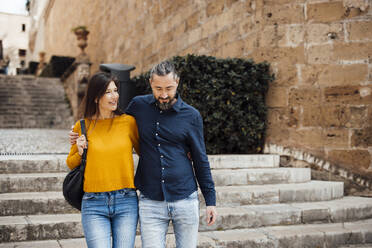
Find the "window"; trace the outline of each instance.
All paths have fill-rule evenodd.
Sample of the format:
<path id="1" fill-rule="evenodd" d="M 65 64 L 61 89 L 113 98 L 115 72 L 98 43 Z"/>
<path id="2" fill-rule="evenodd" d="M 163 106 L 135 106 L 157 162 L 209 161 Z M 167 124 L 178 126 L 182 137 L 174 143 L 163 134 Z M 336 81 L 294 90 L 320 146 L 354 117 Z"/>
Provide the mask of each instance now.
<path id="1" fill-rule="evenodd" d="M 21 57 L 26 56 L 26 50 L 24 49 L 19 49 L 19 54 L 17 54 Z"/>
<path id="2" fill-rule="evenodd" d="M 26 24 L 22 24 L 22 32 L 25 32 L 26 30 Z"/>
<path id="3" fill-rule="evenodd" d="M 20 63 L 22 68 L 23 67 L 25 66 L 25 61 L 23 60 L 22 59 Z"/>

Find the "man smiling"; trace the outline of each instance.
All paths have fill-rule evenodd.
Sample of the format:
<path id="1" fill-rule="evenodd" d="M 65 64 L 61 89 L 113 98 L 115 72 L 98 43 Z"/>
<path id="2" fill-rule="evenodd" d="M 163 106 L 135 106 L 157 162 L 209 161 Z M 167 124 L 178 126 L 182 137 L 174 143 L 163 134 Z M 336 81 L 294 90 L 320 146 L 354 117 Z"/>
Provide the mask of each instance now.
<path id="1" fill-rule="evenodd" d="M 135 187 L 140 190 L 139 209 L 142 247 L 165 247 L 165 242 L 169 221 L 173 224 L 177 247 L 197 247 L 197 242 L 199 219 L 199 205 L 196 180 L 198 182 L 206 203 L 206 214 L 208 226 L 214 224 L 217 214 L 215 207 L 216 203 L 215 189 L 205 148 L 203 133 L 203 124 L 201 115 L 196 109 L 184 102 L 177 93 L 179 78 L 173 64 L 168 61 L 164 61 L 152 68 L 150 75 L 150 84 L 153 94 L 135 97 L 127 108 L 126 113 L 135 117 L 137 122 L 140 139 L 140 150 L 141 154 L 135 178 Z M 192 154 L 190 160 L 187 154 Z"/>

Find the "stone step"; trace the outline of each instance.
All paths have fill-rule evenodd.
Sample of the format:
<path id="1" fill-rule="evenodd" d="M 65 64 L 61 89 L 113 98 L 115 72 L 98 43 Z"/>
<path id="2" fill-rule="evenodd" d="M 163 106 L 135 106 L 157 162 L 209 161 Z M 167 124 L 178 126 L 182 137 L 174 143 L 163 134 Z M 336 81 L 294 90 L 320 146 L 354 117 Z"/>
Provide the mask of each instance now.
<path id="1" fill-rule="evenodd" d="M 329 224 L 315 224 L 305 225 L 283 226 L 268 227 L 253 229 L 240 229 L 221 231 L 203 232 L 199 232 L 198 237 L 198 248 L 221 248 L 225 247 L 238 248 L 254 247 L 267 248 L 300 248 L 309 247 L 313 248 L 318 247 L 337 248 L 368 248 L 372 247 L 372 218 L 364 221 Z M 68 239 L 4 243 L 0 244 L 0 248 L 86 248 L 87 246 L 84 238 L 77 238 L 73 239 Z M 167 234 L 166 248 L 175 248 L 175 238 L 173 234 Z M 136 236 L 135 248 L 141 248 L 141 241 L 140 236 Z"/>
<path id="2" fill-rule="evenodd" d="M 68 172 L 69 170 L 66 164 L 67 155 L 28 155 L 0 156 L 0 174 L 8 173 L 31 173 L 54 172 Z M 278 159 L 279 161 L 279 155 L 208 155 L 210 165 L 212 169 L 229 169 L 252 168 L 274 168 L 279 166 Z M 67 143 L 68 129 L 64 132 L 59 134 L 61 140 L 65 134 L 65 139 Z M 135 153 L 133 157 L 136 165 L 138 162 L 138 157 Z M 66 144 L 65 147 L 70 146 Z"/>
<path id="3" fill-rule="evenodd" d="M 324 202 L 263 205 L 245 206 L 233 208 L 217 208 L 219 216 L 215 225 L 209 226 L 205 226 L 205 209 L 201 209 L 200 224 L 199 231 L 204 232 L 222 230 L 226 230 L 254 228 L 277 226 L 284 226 L 317 223 L 339 223 L 363 220 L 372 218 L 372 198 L 348 197 L 343 199 Z M 12 216 L 0 217 L 0 242 L 10 242 L 30 240 L 61 239 L 83 237 L 83 234 L 80 221 L 80 214 L 61 214 L 57 215 L 40 215 Z M 297 229 L 291 229 L 292 232 Z"/>
<path id="4" fill-rule="evenodd" d="M 4 193 L 27 192 L 36 192 L 57 191 L 62 191 L 62 184 L 66 173 L 31 173 L 29 174 L 0 174 L 0 192 Z"/>
<path id="5" fill-rule="evenodd" d="M 80 213 L 70 206 L 65 200 L 61 191 L 56 192 L 33 192 L 11 193 L 0 194 L 0 216 L 30 215 L 47 214 L 57 214 L 76 213 Z"/>
<path id="6" fill-rule="evenodd" d="M 228 170 L 222 169 L 213 171 L 212 175 L 216 186 L 251 185 L 269 184 L 292 183 L 300 183 L 307 182 L 311 180 L 311 172 L 310 168 L 267 168 L 265 169 L 246 169 Z"/>
<path id="7" fill-rule="evenodd" d="M 67 100 L 62 82 L 58 79 L 41 79 L 34 77 L 28 77 L 14 78 L 0 77 L 0 94 L 2 101 L 2 105 L 0 108 L 0 128 L 69 128 L 70 124 L 73 120 L 71 113 L 70 107 Z"/>
<path id="8" fill-rule="evenodd" d="M 326 201 L 342 198 L 344 193 L 344 186 L 343 182 L 313 181 L 304 183 L 278 184 L 255 185 L 241 186 L 228 186 L 216 187 L 216 195 L 218 206 L 223 207 L 237 207 L 243 205 L 274 204 L 277 203 L 305 202 Z M 201 196 L 199 197 L 202 207 L 205 203 Z"/>
<path id="9" fill-rule="evenodd" d="M 18 155 L 0 156 L 0 174 L 21 173 L 34 173 L 63 172 L 68 172 L 69 168 L 67 167 L 66 162 L 67 155 L 66 154 L 62 155 Z M 67 135 L 67 129 L 65 133 Z"/>
<path id="10" fill-rule="evenodd" d="M 275 168 L 279 167 L 280 157 L 279 155 L 266 154 L 260 155 L 250 155 L 230 154 L 225 155 L 207 155 L 212 169 L 241 169 L 246 168 L 244 169 L 255 168 Z"/>
<path id="11" fill-rule="evenodd" d="M 68 133 L 72 123 L 72 120 L 70 125 L 64 129 L 39 129 L 35 128 L 25 129 L 0 129 L 0 154 L 8 153 L 29 154 L 60 154 L 62 153 L 67 155 L 70 150 L 70 145 L 68 142 Z M 2 155 L 0 160 L 3 160 Z"/>
<path id="12" fill-rule="evenodd" d="M 262 185 L 238 186 L 230 186 L 216 187 L 217 197 L 217 202 L 219 207 L 237 207 L 243 205 L 274 204 L 278 203 L 324 201 L 342 198 L 343 194 L 343 182 L 312 181 L 307 183 L 295 184 Z M 0 194 L 0 216 L 19 215 L 54 214 L 71 213 L 76 212 L 64 199 L 61 191 L 56 192 L 34 192 L 10 193 Z M 201 206 L 204 207 L 205 203 L 200 191 L 199 196 Z"/>
<path id="13" fill-rule="evenodd" d="M 205 221 L 205 211 L 200 211 L 201 229 L 203 231 L 236 229 L 241 228 L 257 228 L 262 226 L 285 225 L 307 224 L 314 223 L 335 223 L 349 221 L 355 221 L 370 218 L 372 218 L 372 198 L 352 197 L 345 197 L 345 198 L 328 201 L 318 202 L 296 203 L 286 203 L 266 205 L 248 205 L 237 207 L 224 207 L 218 208 L 219 219 L 215 226 L 208 226 L 204 225 Z"/>
<path id="14" fill-rule="evenodd" d="M 347 245 L 343 245 L 338 248 L 372 248 L 372 243 L 368 244 L 359 244 Z"/>
<path id="15" fill-rule="evenodd" d="M 301 183 L 310 181 L 310 169 L 306 168 L 273 168 L 271 169 L 251 169 L 225 170 L 213 170 L 212 174 L 216 186 L 245 185 L 256 185 L 282 183 Z M 0 174 L 0 192 L 4 193 L 27 192 L 61 191 L 62 183 L 66 174 L 65 172 L 60 172 L 58 173 L 39 173 L 17 174 Z"/>

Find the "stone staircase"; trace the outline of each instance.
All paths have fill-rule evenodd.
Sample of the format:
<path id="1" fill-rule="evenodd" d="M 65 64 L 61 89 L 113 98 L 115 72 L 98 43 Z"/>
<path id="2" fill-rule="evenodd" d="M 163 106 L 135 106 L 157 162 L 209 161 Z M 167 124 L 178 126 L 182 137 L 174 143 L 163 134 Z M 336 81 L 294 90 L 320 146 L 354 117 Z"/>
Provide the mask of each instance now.
<path id="1" fill-rule="evenodd" d="M 216 186 L 218 218 L 216 225 L 210 226 L 205 225 L 205 207 L 202 200 L 199 234 L 199 247 L 299 247 L 372 247 L 372 198 L 343 197 L 343 182 L 311 181 L 310 168 L 279 168 L 279 155 L 214 155 L 209 157 Z M 66 155 L 18 155 L 14 156 L 0 156 L 0 248 L 9 247 L 48 247 L 53 248 L 86 247 L 81 226 L 80 214 L 74 210 L 64 201 L 61 191 L 61 184 L 67 171 L 65 163 Z M 170 228 L 167 240 L 167 247 L 176 247 L 172 228 Z M 140 237 L 137 236 L 136 247 L 141 247 Z"/>
<path id="2" fill-rule="evenodd" d="M 65 96 L 64 88 L 59 79 L 53 78 L 39 78 L 31 76 L 8 76 L 0 75 L 0 128 L 55 128 L 53 129 L 69 128 L 73 122 L 70 108 Z"/>

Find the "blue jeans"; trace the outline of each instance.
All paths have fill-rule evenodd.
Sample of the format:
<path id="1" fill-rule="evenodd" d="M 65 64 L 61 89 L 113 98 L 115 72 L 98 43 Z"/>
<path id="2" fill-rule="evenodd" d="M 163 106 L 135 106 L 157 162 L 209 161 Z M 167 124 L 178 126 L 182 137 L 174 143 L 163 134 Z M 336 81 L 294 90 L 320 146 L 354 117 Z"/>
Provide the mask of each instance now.
<path id="1" fill-rule="evenodd" d="M 123 189 L 115 191 L 98 193 L 85 193 L 83 197 L 82 206 L 82 223 L 88 248 L 110 248 L 112 243 L 112 248 L 133 248 L 135 240 L 138 217 L 138 200 L 136 192 L 134 189 Z"/>
<path id="2" fill-rule="evenodd" d="M 142 248 L 164 248 L 166 243 L 166 236 L 170 219 L 173 225 L 177 248 L 192 248 L 197 246 L 197 241 L 199 221 L 199 203 L 197 191 L 182 200 L 171 202 L 150 200 L 141 194 L 139 198 L 139 205 L 140 227 L 141 232 Z"/>

